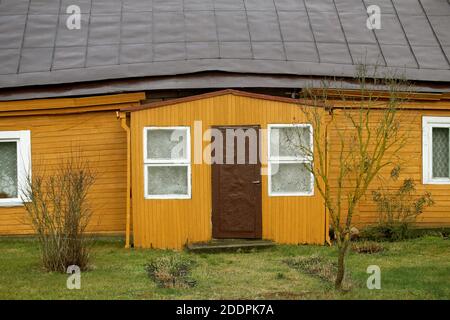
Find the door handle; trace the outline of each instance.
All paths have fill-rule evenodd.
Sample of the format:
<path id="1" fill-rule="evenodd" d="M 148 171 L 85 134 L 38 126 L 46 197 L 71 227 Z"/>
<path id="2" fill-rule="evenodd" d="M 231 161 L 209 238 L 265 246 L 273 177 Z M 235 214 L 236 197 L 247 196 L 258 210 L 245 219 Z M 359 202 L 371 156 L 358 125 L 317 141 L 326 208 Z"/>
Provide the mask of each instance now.
<path id="1" fill-rule="evenodd" d="M 259 184 L 262 182 L 259 180 L 255 180 L 257 181 L 252 181 L 253 184 Z"/>

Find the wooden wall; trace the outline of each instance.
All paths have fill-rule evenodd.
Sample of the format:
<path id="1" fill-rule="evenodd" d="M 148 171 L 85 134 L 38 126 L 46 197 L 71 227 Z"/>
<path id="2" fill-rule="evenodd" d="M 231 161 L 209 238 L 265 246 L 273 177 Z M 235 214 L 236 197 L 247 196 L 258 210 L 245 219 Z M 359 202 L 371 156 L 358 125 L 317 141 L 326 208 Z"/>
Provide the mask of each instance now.
<path id="1" fill-rule="evenodd" d="M 303 115 L 299 107 L 295 104 L 257 99 L 229 94 L 138 111 L 131 112 L 132 152 L 132 200 L 134 243 L 137 247 L 172 248 L 179 249 L 187 242 L 206 241 L 211 239 L 212 228 L 211 221 L 211 167 L 206 164 L 192 164 L 192 198 L 185 200 L 144 200 L 143 141 L 143 127 L 148 126 L 191 126 L 192 156 L 194 152 L 194 120 L 202 120 L 203 131 L 214 125 L 259 125 L 265 129 L 269 123 L 287 123 L 302 122 Z M 325 240 L 325 213 L 323 202 L 318 193 L 310 197 L 268 197 L 267 176 L 262 176 L 262 210 L 263 238 L 273 240 L 279 243 L 310 243 L 323 244 Z M 210 143 L 204 141 L 204 146 Z M 265 153 L 266 144 L 263 151 Z"/>
<path id="2" fill-rule="evenodd" d="M 129 101 L 126 105 L 137 105 L 137 101 L 145 95 L 118 95 L 111 98 L 106 97 L 71 99 L 51 99 L 46 102 L 39 100 L 35 102 L 12 102 L 0 103 L 0 131 L 31 130 L 32 168 L 32 174 L 44 173 L 50 175 L 61 159 L 70 155 L 73 150 L 78 150 L 89 160 L 91 167 L 97 172 L 97 179 L 88 196 L 94 212 L 88 231 L 96 233 L 125 233 L 126 205 L 126 152 L 127 148 L 126 134 L 119 121 L 115 109 L 119 109 L 123 104 L 112 107 L 111 103 L 121 103 Z M 23 207 L 0 207 L 0 235 L 18 235 L 29 234 L 33 232 Z M 103 106 L 103 111 L 91 112 L 92 105 L 106 105 L 109 101 L 110 106 Z M 75 106 L 91 106 L 82 110 L 74 109 L 71 114 L 67 114 L 72 106 L 66 100 Z M 25 104 L 32 110 L 21 111 L 16 115 L 12 116 L 10 112 L 18 112 L 20 107 Z M 46 110 L 46 106 L 52 106 L 58 110 Z M 36 115 L 26 115 L 32 112 Z"/>
<path id="3" fill-rule="evenodd" d="M 408 110 L 399 111 L 397 116 L 400 121 L 400 132 L 407 135 L 407 143 L 398 154 L 398 158 L 394 160 L 401 166 L 401 174 L 397 183 L 393 182 L 389 182 L 389 188 L 396 190 L 403 179 L 410 178 L 414 179 L 417 189 L 418 196 L 427 191 L 431 192 L 433 198 L 436 202 L 434 206 L 427 208 L 423 214 L 418 217 L 416 225 L 420 227 L 425 227 L 450 226 L 450 185 L 441 184 L 443 185 L 422 184 L 422 116 L 450 116 L 450 102 L 441 101 L 437 102 L 427 101 L 404 104 L 403 108 L 408 108 Z M 372 192 L 380 187 L 381 182 L 380 179 L 376 179 L 371 186 L 362 202 L 360 204 L 353 221 L 358 226 L 364 226 L 378 222 L 378 215 L 375 204 L 372 200 Z M 343 115 L 344 110 L 334 109 L 334 122 L 340 130 L 347 130 L 352 127 Z M 337 135 L 330 134 L 329 137 L 332 150 L 330 154 L 332 161 L 338 161 L 339 147 L 339 140 Z M 331 180 L 336 180 L 337 176 L 337 169 L 332 166 L 329 171 Z M 373 117 L 372 122 L 381 114 L 381 110 L 371 112 Z M 390 173 L 390 168 L 382 172 L 383 178 L 388 178 Z"/>

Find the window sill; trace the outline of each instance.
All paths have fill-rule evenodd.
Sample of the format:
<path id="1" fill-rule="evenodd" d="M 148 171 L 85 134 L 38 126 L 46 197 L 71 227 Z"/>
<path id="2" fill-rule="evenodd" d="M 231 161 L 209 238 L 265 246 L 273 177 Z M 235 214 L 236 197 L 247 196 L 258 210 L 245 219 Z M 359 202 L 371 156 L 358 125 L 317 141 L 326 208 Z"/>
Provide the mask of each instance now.
<path id="1" fill-rule="evenodd" d="M 0 201 L 0 208 L 3 207 L 20 207 L 24 205 L 23 202 L 24 201 L 18 200 L 11 199 L 11 200 L 2 199 L 2 201 Z"/>
<path id="2" fill-rule="evenodd" d="M 423 184 L 426 185 L 450 185 L 450 179 L 448 180 L 429 180 L 423 181 Z"/>
<path id="3" fill-rule="evenodd" d="M 192 198 L 191 195 L 157 195 L 153 196 L 145 196 L 145 200 L 184 200 L 188 199 L 188 200 Z"/>
<path id="4" fill-rule="evenodd" d="M 314 196 L 314 192 L 309 192 L 311 193 L 269 193 L 269 197 L 310 197 Z"/>

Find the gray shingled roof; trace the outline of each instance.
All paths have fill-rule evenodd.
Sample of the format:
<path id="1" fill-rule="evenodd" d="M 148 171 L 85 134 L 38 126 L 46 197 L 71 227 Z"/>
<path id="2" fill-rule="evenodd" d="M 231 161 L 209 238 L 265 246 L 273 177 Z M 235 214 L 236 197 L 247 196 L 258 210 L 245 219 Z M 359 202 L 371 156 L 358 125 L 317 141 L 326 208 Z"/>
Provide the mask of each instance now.
<path id="1" fill-rule="evenodd" d="M 357 63 L 379 64 L 382 71 L 395 68 L 412 80 L 433 81 L 450 81 L 450 6 L 446 0 L 60 0 L 0 0 L 0 88 L 151 76 L 169 76 L 206 71 L 221 71 L 238 73 L 331 76 L 352 77 Z M 81 30 L 68 30 L 66 26 L 66 8 L 73 4 L 80 5 L 82 12 Z M 381 8 L 381 30 L 366 29 L 367 5 L 378 4 Z"/>

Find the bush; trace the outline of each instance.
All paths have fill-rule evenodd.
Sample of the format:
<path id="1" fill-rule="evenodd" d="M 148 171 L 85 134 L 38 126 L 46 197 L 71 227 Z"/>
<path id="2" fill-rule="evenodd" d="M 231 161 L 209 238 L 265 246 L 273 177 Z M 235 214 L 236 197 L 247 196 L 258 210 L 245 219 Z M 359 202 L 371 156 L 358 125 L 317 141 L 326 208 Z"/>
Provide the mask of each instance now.
<path id="1" fill-rule="evenodd" d="M 411 238 L 411 234 L 410 233 L 408 224 L 400 224 L 396 225 L 381 225 L 371 226 L 366 228 L 361 231 L 360 236 L 361 239 L 373 241 L 400 241 L 405 240 Z"/>
<path id="2" fill-rule="evenodd" d="M 87 198 L 88 191 L 95 181 L 95 176 L 88 163 L 79 155 L 72 154 L 68 160 L 63 160 L 58 166 L 55 172 L 48 174 L 39 174 L 35 172 L 32 177 L 27 177 L 27 185 L 24 191 L 24 205 L 40 243 L 43 266 L 48 271 L 66 272 L 68 266 L 76 265 L 82 270 L 87 270 L 89 262 L 89 249 L 84 231 L 88 224 L 92 213 Z"/>
<path id="3" fill-rule="evenodd" d="M 384 246 L 379 243 L 370 241 L 363 241 L 361 242 L 353 242 L 352 245 L 352 251 L 362 254 L 371 254 L 385 251 L 385 250 Z"/>
<path id="4" fill-rule="evenodd" d="M 166 288 L 184 288 L 196 286 L 195 280 L 190 279 L 189 275 L 194 262 L 178 254 L 153 259 L 145 265 L 145 269 L 148 275 L 159 287 Z"/>
<path id="5" fill-rule="evenodd" d="M 421 195 L 417 195 L 416 185 L 413 179 L 407 177 L 394 191 L 388 184 L 372 192 L 372 198 L 377 207 L 378 215 L 378 226 L 366 228 L 360 235 L 360 238 L 379 241 L 397 241 L 407 239 L 412 237 L 410 229 L 411 224 L 415 221 L 418 216 L 423 213 L 426 208 L 435 205 L 431 193 L 427 192 Z M 400 175 L 401 168 L 397 166 L 391 171 L 390 178 L 391 182 L 397 181 Z"/>
<path id="6" fill-rule="evenodd" d="M 296 269 L 307 274 L 317 277 L 320 279 L 329 283 L 334 283 L 336 278 L 337 270 L 337 264 L 331 262 L 323 257 L 316 255 L 301 257 L 289 258 L 282 261 L 292 268 Z M 344 289 L 349 290 L 353 285 L 349 275 L 347 273 L 343 285 Z"/>
<path id="7" fill-rule="evenodd" d="M 402 224 L 400 225 L 380 225 L 367 227 L 361 231 L 360 236 L 361 239 L 373 241 L 400 241 L 404 240 L 417 238 L 425 236 L 436 236 L 444 238 L 447 238 L 450 233 L 450 228 L 415 228 L 411 227 L 407 224 Z"/>
<path id="8" fill-rule="evenodd" d="M 428 207 L 434 205 L 434 201 L 430 192 L 426 192 L 420 196 L 416 196 L 416 185 L 413 179 L 409 178 L 404 180 L 397 190 L 391 191 L 389 187 L 379 189 L 372 192 L 372 199 L 376 204 L 379 217 L 379 225 L 405 225 L 415 221 L 418 216 Z M 391 172 L 390 177 L 392 181 L 396 181 L 400 174 L 400 168 L 396 167 Z"/>

